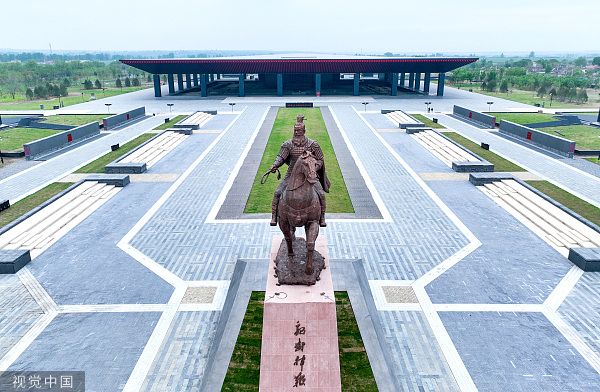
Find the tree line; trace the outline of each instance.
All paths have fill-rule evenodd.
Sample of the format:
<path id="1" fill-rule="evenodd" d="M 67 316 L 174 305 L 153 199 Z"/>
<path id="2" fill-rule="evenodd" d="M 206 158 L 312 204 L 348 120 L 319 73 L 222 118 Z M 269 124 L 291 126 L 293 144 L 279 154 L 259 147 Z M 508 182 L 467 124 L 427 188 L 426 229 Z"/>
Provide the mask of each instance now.
<path id="1" fill-rule="evenodd" d="M 584 72 L 582 67 L 588 64 L 584 57 L 575 59 L 571 64 L 566 64 L 555 59 L 542 59 L 536 60 L 536 67 L 531 59 L 523 59 L 515 61 L 508 61 L 502 65 L 483 60 L 470 66 L 460 68 L 454 71 L 449 76 L 451 82 L 458 83 L 478 84 L 482 91 L 507 93 L 513 88 L 533 92 L 540 98 L 548 97 L 559 101 L 583 103 L 589 100 L 586 88 L 597 88 L 599 84 L 600 72 L 596 71 Z M 567 75 L 558 75 L 551 72 L 562 67 L 562 72 L 567 72 Z M 592 60 L 592 65 L 600 65 L 600 56 Z"/>
<path id="2" fill-rule="evenodd" d="M 42 98 L 52 96 L 62 96 L 67 95 L 69 86 L 81 86 L 85 89 L 103 88 L 101 81 L 113 80 L 125 77 L 130 78 L 130 83 L 135 86 L 132 81 L 134 78 L 139 80 L 147 74 L 118 62 L 107 63 L 95 61 L 59 61 L 49 64 L 43 64 L 30 61 L 24 63 L 20 62 L 0 63 L 0 98 L 5 95 L 15 100 L 19 96 L 25 95 L 27 99 Z"/>

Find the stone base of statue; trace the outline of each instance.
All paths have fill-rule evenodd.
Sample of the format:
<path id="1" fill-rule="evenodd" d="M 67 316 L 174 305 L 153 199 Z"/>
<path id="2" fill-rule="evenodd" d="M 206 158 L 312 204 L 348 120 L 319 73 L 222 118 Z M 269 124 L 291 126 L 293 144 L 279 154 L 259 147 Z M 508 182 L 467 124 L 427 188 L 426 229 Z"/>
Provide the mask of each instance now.
<path id="1" fill-rule="evenodd" d="M 315 249 L 313 259 L 313 273 L 309 275 L 305 272 L 306 263 L 305 262 L 307 254 L 306 241 L 304 238 L 295 238 L 293 241 L 293 247 L 294 255 L 292 259 L 289 258 L 287 252 L 287 245 L 284 238 L 281 242 L 275 261 L 276 269 L 276 273 L 279 285 L 313 285 L 320 280 L 321 271 L 325 268 L 325 258 Z"/>
<path id="2" fill-rule="evenodd" d="M 312 392 L 341 392 L 341 383 L 336 308 L 331 271 L 328 264 L 326 238 L 322 236 L 317 237 L 316 246 L 326 267 L 320 273 L 320 279 L 314 285 L 308 286 L 280 284 L 275 276 L 275 259 L 281 247 L 282 236 L 277 236 L 273 239 L 265 293 L 262 337 L 259 392 L 301 391 Z M 301 272 L 305 275 L 303 263 Z"/>

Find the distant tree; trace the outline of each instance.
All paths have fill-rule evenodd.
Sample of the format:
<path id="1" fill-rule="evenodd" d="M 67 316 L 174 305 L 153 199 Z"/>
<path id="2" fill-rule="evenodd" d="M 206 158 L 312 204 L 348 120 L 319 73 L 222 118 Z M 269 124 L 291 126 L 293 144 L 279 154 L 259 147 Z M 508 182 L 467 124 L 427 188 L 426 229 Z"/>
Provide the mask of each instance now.
<path id="1" fill-rule="evenodd" d="M 153 82 L 152 81 L 152 79 L 149 73 L 147 76 L 146 82 L 149 83 Z"/>
<path id="2" fill-rule="evenodd" d="M 544 72 L 546 73 L 550 73 L 552 70 L 553 69 L 551 64 L 547 63 L 548 64 L 545 64 L 544 68 Z"/>
<path id="3" fill-rule="evenodd" d="M 83 84 L 84 84 L 84 89 L 89 90 L 93 89 L 94 86 L 91 80 L 87 79 L 86 79 Z"/>
<path id="4" fill-rule="evenodd" d="M 34 93 L 32 89 L 28 87 L 25 93 L 28 100 L 32 100 L 34 97 Z"/>
<path id="5" fill-rule="evenodd" d="M 100 81 L 98 80 L 100 79 L 96 79 L 94 83 L 95 88 L 97 89 L 101 89 L 102 87 L 102 85 Z"/>
<path id="6" fill-rule="evenodd" d="M 595 65 L 600 66 L 600 57 L 594 57 L 592 61 L 592 64 Z"/>
<path id="7" fill-rule="evenodd" d="M 36 86 L 34 89 L 34 96 L 37 98 L 44 99 L 48 97 L 48 92 L 46 86 L 40 85 L 41 86 Z"/>
<path id="8" fill-rule="evenodd" d="M 572 102 L 576 100 L 577 98 L 577 91 L 575 87 L 570 87 L 572 88 L 568 88 L 568 90 L 567 97 L 569 102 Z"/>
<path id="9" fill-rule="evenodd" d="M 131 87 L 131 81 L 129 77 L 126 77 L 125 80 L 125 87 Z"/>
<path id="10" fill-rule="evenodd" d="M 66 85 L 61 84 L 59 87 L 59 96 L 67 96 L 68 94 L 68 89 Z"/>
<path id="11" fill-rule="evenodd" d="M 140 81 L 138 77 L 134 77 L 131 81 L 131 85 L 135 87 L 140 86 L 141 86 L 141 85 Z"/>
<path id="12" fill-rule="evenodd" d="M 481 88 L 483 91 L 488 91 L 487 88 L 487 82 L 484 81 L 483 83 L 482 81 Z"/>
<path id="13" fill-rule="evenodd" d="M 61 85 L 63 85 L 67 87 L 67 88 L 71 86 L 71 82 L 68 78 L 64 78 L 62 82 L 61 81 Z"/>
<path id="14" fill-rule="evenodd" d="M 120 78 L 117 78 L 115 84 L 116 87 L 122 89 L 123 86 Z"/>
<path id="15" fill-rule="evenodd" d="M 541 98 L 543 98 L 546 93 L 546 87 L 542 85 L 542 87 L 541 85 L 537 91 L 537 96 Z"/>
<path id="16" fill-rule="evenodd" d="M 503 79 L 500 85 L 499 90 L 500 92 L 507 93 L 508 91 L 508 81 L 505 79 Z"/>
<path id="17" fill-rule="evenodd" d="M 489 92 L 492 92 L 496 90 L 497 86 L 497 82 L 496 79 L 491 79 L 493 80 L 489 80 L 487 84 L 487 89 L 485 89 Z"/>
<path id="18" fill-rule="evenodd" d="M 529 58 L 534 58 L 535 56 L 535 52 L 533 51 L 532 50 L 529 54 Z"/>
<path id="19" fill-rule="evenodd" d="M 581 88 L 577 93 L 577 100 L 582 103 L 584 103 L 588 101 L 588 96 L 586 90 L 587 89 Z"/>
<path id="20" fill-rule="evenodd" d="M 385 52 L 384 55 L 386 57 L 393 57 L 393 53 L 391 52 Z"/>
<path id="21" fill-rule="evenodd" d="M 578 57 L 578 58 L 574 60 L 574 65 L 579 66 L 586 66 L 587 64 L 587 59 L 584 57 Z"/>

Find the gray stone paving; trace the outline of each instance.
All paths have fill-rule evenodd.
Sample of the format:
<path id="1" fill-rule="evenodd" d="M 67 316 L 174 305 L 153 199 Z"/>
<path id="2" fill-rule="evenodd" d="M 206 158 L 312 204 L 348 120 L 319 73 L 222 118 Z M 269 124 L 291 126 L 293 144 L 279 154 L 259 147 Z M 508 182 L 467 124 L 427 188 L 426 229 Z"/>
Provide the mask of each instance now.
<path id="1" fill-rule="evenodd" d="M 135 124 L 118 132 L 113 133 L 58 156 L 50 160 L 35 166 L 30 170 L 18 176 L 2 180 L 0 180 L 0 199 L 7 199 L 11 200 L 18 199 L 35 189 L 40 187 L 45 184 L 65 175 L 101 155 L 110 151 L 110 146 L 117 143 L 123 143 L 132 139 L 153 128 L 162 122 L 164 117 L 158 116 Z"/>
<path id="2" fill-rule="evenodd" d="M 34 323 L 38 319 L 42 316 L 43 312 L 37 303 L 24 286 L 16 275 L 0 275 L 0 359 L 24 336 Z"/>
<path id="3" fill-rule="evenodd" d="M 557 160 L 523 146 L 514 143 L 486 131 L 478 129 L 463 122 L 444 115 L 438 115 L 439 122 L 444 125 L 457 131 L 466 136 L 479 142 L 485 142 L 490 144 L 490 150 L 514 161 L 545 178 L 551 179 L 567 190 L 581 197 L 595 205 L 600 207 L 600 179 L 576 169 Z"/>
<path id="4" fill-rule="evenodd" d="M 236 258 L 266 258 L 270 249 L 270 228 L 263 224 L 203 224 L 218 195 L 226 182 L 231 170 L 266 110 L 266 106 L 248 106 L 246 110 L 223 137 L 192 172 L 168 200 L 133 239 L 131 244 L 154 260 L 182 278 L 188 280 L 212 280 L 229 279 Z"/>
<path id="5" fill-rule="evenodd" d="M 449 182 L 437 181 L 429 183 L 432 188 L 472 231 L 483 244 L 427 286 L 427 291 L 433 303 L 542 303 L 573 265 L 569 261 L 513 217 L 469 182 Z"/>
<path id="6" fill-rule="evenodd" d="M 573 348 L 553 325 L 540 313 L 486 312 L 442 312 L 440 316 L 466 366 L 479 390 L 484 391 L 538 391 L 542 392 L 555 391 L 560 392 L 597 391 L 600 384 L 600 376 Z"/>
<path id="7" fill-rule="evenodd" d="M 391 215 L 393 223 L 335 222 L 321 232 L 328 237 L 330 259 L 363 259 L 367 278 L 412 280 L 419 277 L 466 245 L 468 241 L 410 174 L 379 141 L 348 103 L 333 105 L 333 110 Z M 237 258 L 267 259 L 273 234 L 279 231 L 262 224 L 208 224 L 204 221 L 268 105 L 241 100 L 235 110 L 247 108 L 233 126 L 132 240 L 132 245 L 185 280 L 230 279 Z M 541 303 L 569 268 L 571 264 L 467 182 L 438 180 L 427 183 L 484 244 L 426 287 L 434 303 Z M 132 259 L 111 251 L 105 255 L 106 243 L 114 244 L 169 187 L 169 183 L 132 183 L 31 264 L 35 276 L 44 284 L 58 303 L 76 304 L 165 302 L 171 290 L 156 289 L 159 279 Z M 439 314 L 479 390 L 596 390 L 600 377 L 541 314 L 444 312 Z M 125 384 L 161 313 L 90 313 L 59 315 L 13 365 L 14 369 L 60 366 L 88 371 L 93 390 L 118 390 Z M 429 325 L 422 312 L 412 311 L 379 311 L 395 373 L 404 390 L 433 391 L 458 389 Z M 219 312 L 179 312 L 171 325 L 141 390 L 194 390 L 204 381 L 208 351 L 214 339 Z M 42 313 L 16 277 L 0 277 L 0 350 L 8 350 Z M 598 353 L 598 274 L 585 274 L 558 312 Z M 449 169 L 402 132 L 381 134 L 416 172 L 451 173 Z M 191 139 L 191 143 L 165 158 L 164 173 L 182 173 L 218 134 L 209 140 Z M 368 109 L 396 106 L 405 110 L 423 110 L 423 96 L 404 99 L 376 99 Z M 430 98 L 435 105 L 474 104 L 482 99 L 470 99 L 466 92 L 449 89 L 450 100 Z M 181 98 L 175 106 L 223 110 L 224 102 Z M 252 270 L 254 284 L 264 288 L 262 264 Z M 507 152 L 533 155 L 522 146 L 506 145 Z M 90 244 L 80 267 L 75 263 L 82 244 Z M 58 274 L 58 260 L 74 267 L 72 273 Z M 148 90 L 136 94 L 142 100 L 153 100 Z M 129 105 L 137 99 L 121 98 L 119 105 Z M 165 98 L 153 101 L 156 108 L 168 102 Z M 15 340 L 4 340 L 4 331 L 10 331 Z M 219 358 L 221 373 L 229 360 Z M 595 179 L 588 176 L 579 178 L 593 184 Z M 505 244 L 527 250 L 515 252 Z M 352 104 L 359 110 L 363 107 L 357 101 Z M 137 281 L 124 284 L 125 278 Z M 235 317 L 243 317 L 239 308 Z"/>
<path id="8" fill-rule="evenodd" d="M 346 144 L 343 139 L 339 129 L 332 116 L 328 106 L 321 108 L 324 121 L 333 147 L 355 212 L 353 218 L 366 219 L 366 218 L 381 219 L 382 215 L 374 201 L 370 191 L 367 186 Z"/>
<path id="9" fill-rule="evenodd" d="M 600 165 L 596 163 L 588 161 L 582 158 L 575 157 L 574 159 L 566 158 L 561 158 L 560 161 L 581 170 L 586 172 L 597 177 L 600 177 Z M 600 161 L 596 160 L 594 161 L 600 163 Z"/>
<path id="10" fill-rule="evenodd" d="M 243 163 L 217 215 L 217 219 L 229 219 L 252 218 L 254 214 L 244 214 L 244 210 L 258 169 L 279 108 L 274 106 L 269 109 L 269 110 Z"/>
<path id="11" fill-rule="evenodd" d="M 160 392 L 199 391 L 201 386 L 208 359 L 208 353 L 220 312 L 178 312 L 159 351 L 159 355 L 155 360 L 142 387 L 142 391 L 153 391 Z"/>
<path id="12" fill-rule="evenodd" d="M 135 313 L 87 313 L 58 315 L 50 324 L 34 341 L 8 370 L 42 370 L 56 371 L 67 370 L 86 371 L 86 391 L 117 391 L 123 388 L 161 314 L 152 312 L 137 312 Z"/>
<path id="13" fill-rule="evenodd" d="M 18 159 L 14 159 L 4 158 L 5 162 L 5 165 L 0 165 L 0 180 L 3 180 L 22 171 L 34 166 L 41 162 L 31 160 L 27 160 L 23 158 Z"/>
<path id="14" fill-rule="evenodd" d="M 566 299 L 559 309 L 559 313 L 578 333 L 582 338 L 595 352 L 600 354 L 600 273 L 596 272 L 586 272 L 582 277 L 573 290 Z"/>
<path id="15" fill-rule="evenodd" d="M 442 355 L 438 344 L 423 314 L 415 311 L 389 311 L 380 313 L 383 322 L 386 339 L 391 349 L 394 360 L 399 366 L 395 369 L 395 376 L 399 381 L 403 391 L 458 391 L 459 389 L 445 360 Z"/>

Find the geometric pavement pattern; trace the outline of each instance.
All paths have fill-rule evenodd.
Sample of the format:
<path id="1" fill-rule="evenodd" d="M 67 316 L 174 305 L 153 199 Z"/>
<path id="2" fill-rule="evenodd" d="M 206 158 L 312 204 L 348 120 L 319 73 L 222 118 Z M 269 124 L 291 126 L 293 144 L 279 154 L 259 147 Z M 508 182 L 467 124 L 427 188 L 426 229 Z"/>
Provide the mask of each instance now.
<path id="1" fill-rule="evenodd" d="M 556 390 L 560 386 L 571 385 L 584 390 L 600 383 L 598 368 L 590 366 L 599 352 L 597 327 L 599 311 L 598 274 L 574 275 L 565 261 L 548 251 L 547 265 L 555 266 L 552 274 L 523 301 L 514 298 L 498 302 L 495 296 L 483 296 L 478 305 L 463 297 L 439 294 L 454 286 L 456 292 L 464 291 L 452 273 L 473 257 L 482 265 L 503 249 L 490 246 L 495 240 L 461 202 L 467 201 L 482 207 L 486 202 L 473 188 L 460 201 L 452 190 L 455 183 L 425 184 L 411 168 L 433 159 L 426 150 L 416 150 L 405 155 L 397 151 L 391 138 L 403 136 L 390 133 L 384 139 L 352 106 L 331 104 L 331 111 L 346 139 L 389 213 L 392 221 L 354 222 L 336 221 L 323 230 L 328 239 L 330 257 L 337 259 L 363 259 L 368 279 L 411 282 L 422 311 L 396 309 L 379 312 L 391 353 L 395 374 L 401 381 L 403 389 L 421 391 L 469 389 L 474 384 L 483 390 L 495 390 L 500 387 Z M 169 303 L 157 306 L 139 304 L 129 309 L 148 313 L 119 313 L 103 316 L 100 309 L 86 304 L 90 317 L 81 317 L 58 306 L 43 292 L 31 297 L 32 277 L 22 276 L 0 277 L 0 357 L 21 344 L 21 355 L 0 358 L 0 369 L 32 362 L 51 347 L 50 338 L 63 339 L 68 329 L 91 349 L 95 327 L 104 323 L 110 327 L 96 334 L 106 341 L 120 344 L 123 335 L 139 330 L 136 339 L 122 347 L 121 368 L 109 371 L 111 383 L 98 386 L 127 390 L 127 378 L 145 366 L 139 387 L 145 390 L 171 390 L 192 389 L 201 383 L 208 350 L 220 312 L 216 310 L 198 311 L 174 311 L 173 304 L 182 299 L 186 281 L 229 280 L 236 259 L 268 258 L 271 235 L 277 232 L 263 223 L 247 222 L 222 224 L 205 222 L 245 151 L 267 110 L 267 105 L 248 105 L 205 154 L 191 166 L 142 219 L 145 223 L 137 228 L 129 243 L 145 257 L 144 265 L 159 264 L 168 274 L 152 268 L 159 276 L 167 276 L 176 288 Z M 503 211 L 491 209 L 502 230 L 510 227 L 524 229 Z M 493 380 L 487 377 L 495 369 L 504 369 L 505 378 Z M 534 271 L 518 284 L 525 288 L 535 275 Z M 503 271 L 501 262 L 492 271 L 499 277 Z M 84 358 L 87 354 L 71 343 L 72 349 Z M 89 366 L 110 366 L 96 363 L 89 354 Z M 38 335 L 27 336 L 38 322 Z M 486 345 L 491 345 L 502 352 L 489 352 Z M 149 346 L 157 346 L 156 351 L 147 355 Z M 544 351 L 541 357 L 526 354 Z M 530 236 L 536 248 L 542 244 Z M 512 268 L 507 281 L 518 271 Z M 521 308 L 530 304 L 539 308 Z M 512 338 L 516 344 L 504 344 Z M 493 308 L 498 304 L 509 308 Z"/>

